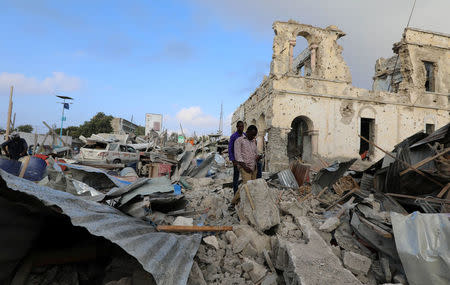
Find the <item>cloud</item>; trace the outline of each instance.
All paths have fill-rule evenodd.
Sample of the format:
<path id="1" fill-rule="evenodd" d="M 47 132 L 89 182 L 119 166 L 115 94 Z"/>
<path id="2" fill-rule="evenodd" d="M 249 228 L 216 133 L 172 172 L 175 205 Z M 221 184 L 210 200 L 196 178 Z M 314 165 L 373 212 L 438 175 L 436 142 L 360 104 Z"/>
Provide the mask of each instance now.
<path id="1" fill-rule="evenodd" d="M 82 85 L 82 81 L 79 77 L 69 76 L 62 72 L 53 72 L 51 77 L 47 77 L 42 80 L 32 77 L 28 77 L 23 74 L 2 72 L 4 73 L 0 73 L 0 90 L 9 90 L 10 86 L 14 86 L 15 93 L 25 95 L 49 95 L 58 92 L 71 92 L 79 90 Z M 2 92 L 2 94 L 6 94 L 8 92 Z"/>
<path id="2" fill-rule="evenodd" d="M 348 34 L 338 42 L 344 47 L 343 55 L 351 70 L 354 84 L 361 87 L 370 88 L 374 71 L 374 65 L 377 58 L 392 56 L 392 44 L 400 40 L 405 27 L 413 4 L 413 0 L 384 0 L 372 1 L 342 0 L 338 1 L 324 0 L 311 1 L 307 0 L 248 0 L 244 1 L 236 0 L 221 1 L 199 0 L 191 0 L 200 10 L 196 15 L 200 21 L 212 18 L 218 19 L 224 28 L 239 32 L 246 31 L 255 38 L 269 39 L 273 37 L 272 23 L 277 20 L 284 21 L 293 19 L 302 23 L 322 27 L 333 25 L 337 26 Z M 450 19 L 447 15 L 450 8 L 450 1 L 446 0 L 417 1 L 417 3 L 409 26 L 446 33 L 449 33 Z"/>
<path id="3" fill-rule="evenodd" d="M 167 128 L 173 130 L 179 130 L 179 124 L 181 123 L 184 133 L 189 135 L 193 135 L 194 130 L 198 134 L 206 134 L 217 131 L 219 126 L 219 119 L 211 115 L 204 113 L 200 106 L 193 106 L 189 107 L 183 108 L 176 113 L 175 117 L 170 116 L 166 115 L 165 118 Z"/>
<path id="4" fill-rule="evenodd" d="M 200 106 L 193 106 L 188 108 L 183 108 L 176 114 L 176 118 L 183 124 L 195 127 L 202 127 L 207 128 L 214 127 L 218 127 L 219 123 L 218 119 L 210 115 L 204 114 Z"/>

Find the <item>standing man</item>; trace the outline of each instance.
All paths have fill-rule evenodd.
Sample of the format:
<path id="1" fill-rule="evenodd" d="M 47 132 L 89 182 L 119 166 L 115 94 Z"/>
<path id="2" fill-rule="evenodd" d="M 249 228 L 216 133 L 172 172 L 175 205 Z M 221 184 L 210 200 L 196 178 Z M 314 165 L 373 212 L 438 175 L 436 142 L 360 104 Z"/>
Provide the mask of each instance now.
<path id="1" fill-rule="evenodd" d="M 232 161 L 233 165 L 233 188 L 234 194 L 235 194 L 238 188 L 239 178 L 239 172 L 238 165 L 235 159 L 235 154 L 234 145 L 236 140 L 244 134 L 243 132 L 244 128 L 244 124 L 242 121 L 238 121 L 236 125 L 237 131 L 231 135 L 228 148 L 228 152 L 230 161 Z"/>
<path id="2" fill-rule="evenodd" d="M 257 150 L 257 146 L 255 138 L 257 134 L 257 127 L 251 124 L 247 129 L 246 134 L 240 137 L 235 141 L 234 150 L 235 159 L 239 167 L 242 177 L 244 185 L 248 180 L 253 180 L 257 178 L 257 164 L 259 157 Z"/>
<path id="3" fill-rule="evenodd" d="M 26 139 L 20 138 L 19 134 L 15 132 L 9 136 L 9 140 L 1 144 L 1 148 L 6 154 L 10 159 L 17 160 L 21 157 L 26 155 L 27 154 L 28 146 L 25 140 Z"/>

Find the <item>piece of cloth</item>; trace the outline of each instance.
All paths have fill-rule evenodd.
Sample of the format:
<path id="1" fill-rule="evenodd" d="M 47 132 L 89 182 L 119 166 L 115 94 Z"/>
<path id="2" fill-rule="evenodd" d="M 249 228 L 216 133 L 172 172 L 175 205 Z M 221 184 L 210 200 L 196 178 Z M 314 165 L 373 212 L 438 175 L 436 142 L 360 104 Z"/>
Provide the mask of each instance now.
<path id="1" fill-rule="evenodd" d="M 248 140 L 246 136 L 243 136 L 238 138 L 235 142 L 235 146 L 234 148 L 236 161 L 243 163 L 249 168 L 252 170 L 255 170 L 257 161 L 258 160 L 257 147 L 255 139 L 251 140 L 252 141 Z"/>
<path id="2" fill-rule="evenodd" d="M 1 148 L 9 147 L 8 148 L 9 157 L 14 160 L 18 160 L 19 158 L 23 156 L 22 153 L 26 154 L 27 149 L 28 151 L 28 146 L 24 138 L 20 138 L 17 140 L 8 140 L 1 144 Z"/>
<path id="3" fill-rule="evenodd" d="M 246 172 L 241 166 L 240 169 L 240 173 L 242 177 L 243 183 L 244 184 L 250 180 L 255 180 L 257 175 L 257 169 L 255 169 L 250 173 Z"/>
<path id="4" fill-rule="evenodd" d="M 239 170 L 237 166 L 234 166 L 233 169 L 233 188 L 234 194 L 237 192 L 238 188 L 239 180 L 239 176 L 240 174 Z"/>
<path id="5" fill-rule="evenodd" d="M 240 133 L 236 132 L 232 134 L 229 141 L 228 152 L 230 162 L 231 161 L 235 161 L 235 157 L 234 144 L 237 139 L 243 135 L 244 134 L 238 134 Z"/>

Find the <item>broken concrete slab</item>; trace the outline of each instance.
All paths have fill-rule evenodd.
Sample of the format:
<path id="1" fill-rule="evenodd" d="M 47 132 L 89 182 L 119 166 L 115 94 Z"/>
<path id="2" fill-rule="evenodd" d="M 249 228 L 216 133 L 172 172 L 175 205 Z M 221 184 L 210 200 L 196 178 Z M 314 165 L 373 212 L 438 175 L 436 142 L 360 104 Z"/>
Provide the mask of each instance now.
<path id="1" fill-rule="evenodd" d="M 367 275 L 368 272 L 370 268 L 372 262 L 371 259 L 365 256 L 349 251 L 345 251 L 343 255 L 343 260 L 344 266 L 354 273 L 355 274 L 360 274 Z"/>
<path id="2" fill-rule="evenodd" d="M 251 244 L 257 251 L 262 257 L 263 250 L 270 250 L 271 247 L 270 242 L 270 237 L 261 234 L 256 231 L 255 229 L 248 225 L 240 225 L 238 226 L 234 226 L 233 229 L 234 232 L 238 238 L 239 239 L 244 238 L 244 237 L 248 239 Z"/>
<path id="3" fill-rule="evenodd" d="M 242 251 L 244 248 L 249 242 L 250 241 L 248 237 L 244 236 L 242 236 L 235 241 L 233 245 L 233 251 L 234 253 L 238 253 Z"/>
<path id="4" fill-rule="evenodd" d="M 237 208 L 238 214 L 241 221 L 247 221 L 257 229 L 261 231 L 268 230 L 280 223 L 280 218 L 279 211 L 272 193 L 263 178 L 249 181 L 244 185 L 241 188 L 240 202 Z M 248 195 L 246 190 L 246 189 L 248 189 Z"/>
<path id="5" fill-rule="evenodd" d="M 192 226 L 193 224 L 193 218 L 188 218 L 180 216 L 178 216 L 173 223 L 173 225 L 182 226 Z"/>
<path id="6" fill-rule="evenodd" d="M 232 244 L 236 241 L 237 237 L 233 231 L 227 231 L 225 234 L 225 236 L 229 243 Z"/>
<path id="7" fill-rule="evenodd" d="M 277 277 L 279 277 L 275 274 L 270 274 L 268 275 L 262 280 L 261 285 L 275 285 L 279 284 L 277 282 Z"/>
<path id="8" fill-rule="evenodd" d="M 304 232 L 309 238 L 307 243 L 296 243 L 288 241 L 280 237 L 277 237 L 278 240 L 273 242 L 274 261 L 276 268 L 283 270 L 284 279 L 287 285 L 308 284 L 308 285 L 331 284 L 348 284 L 361 285 L 361 282 L 347 269 L 343 267 L 340 260 L 333 252 L 331 248 L 314 229 L 309 221 L 306 217 L 296 217 L 296 220 Z"/>
<path id="9" fill-rule="evenodd" d="M 265 277 L 267 270 L 264 266 L 259 264 L 253 260 L 248 258 L 244 257 L 244 262 L 242 265 L 244 270 L 249 275 L 251 279 L 254 283 L 258 283 L 261 279 Z"/>
<path id="10" fill-rule="evenodd" d="M 204 238 L 203 239 L 203 240 L 206 244 L 211 246 L 217 250 L 220 248 L 219 245 L 217 238 L 214 236 L 208 236 Z"/>
<path id="11" fill-rule="evenodd" d="M 319 228 L 321 231 L 328 232 L 328 233 L 334 231 L 340 224 L 340 219 L 337 217 L 331 217 L 325 220 L 325 221 Z"/>
<path id="12" fill-rule="evenodd" d="M 197 263 L 198 262 L 194 262 L 192 266 L 192 267 L 187 284 L 188 285 L 205 285 L 207 284 L 205 280 L 202 272 L 200 268 Z"/>

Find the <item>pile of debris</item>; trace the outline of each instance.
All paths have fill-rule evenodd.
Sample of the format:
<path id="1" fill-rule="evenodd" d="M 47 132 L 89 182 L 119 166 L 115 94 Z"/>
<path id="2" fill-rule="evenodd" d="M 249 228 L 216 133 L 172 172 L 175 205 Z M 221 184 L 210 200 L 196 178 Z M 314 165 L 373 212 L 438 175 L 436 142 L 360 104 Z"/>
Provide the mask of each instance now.
<path id="1" fill-rule="evenodd" d="M 428 136 L 418 133 L 398 145 L 381 160 L 364 171 L 358 171 L 351 167 L 356 160 L 332 163 L 320 169 L 295 161 L 290 168 L 277 173 L 263 173 L 263 177 L 240 185 L 236 195 L 232 189 L 232 169 L 224 153 L 218 151 L 226 142 L 218 139 L 207 144 L 193 143 L 181 148 L 176 145 L 146 149 L 148 164 L 170 164 L 170 171 L 163 174 L 150 168 L 145 174 L 125 165 L 117 169 L 103 168 L 33 157 L 23 172 L 23 165 L 0 164 L 0 195 L 3 250 L 0 254 L 0 283 L 15 284 L 262 284 L 409 284 L 448 284 L 450 222 L 448 218 L 449 206 L 449 125 Z"/>

